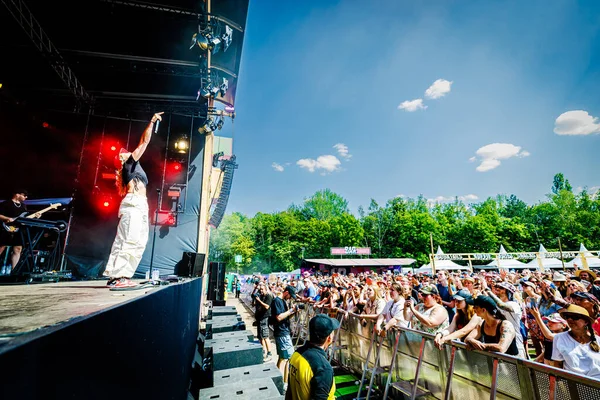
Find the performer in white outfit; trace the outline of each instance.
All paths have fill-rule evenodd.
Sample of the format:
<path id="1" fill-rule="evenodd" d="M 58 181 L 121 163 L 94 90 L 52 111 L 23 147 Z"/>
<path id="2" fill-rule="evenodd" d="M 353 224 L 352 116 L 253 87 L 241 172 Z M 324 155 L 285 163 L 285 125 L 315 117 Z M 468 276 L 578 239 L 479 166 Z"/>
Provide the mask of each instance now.
<path id="1" fill-rule="evenodd" d="M 144 132 L 137 148 L 132 152 L 122 148 L 119 155 L 115 157 L 116 183 L 119 194 L 124 197 L 119 208 L 119 222 L 117 232 L 104 273 L 109 279 L 107 285 L 113 287 L 130 287 L 136 285 L 130 281 L 140 262 L 148 240 L 148 206 L 146 194 L 146 188 L 148 184 L 148 177 L 139 162 L 150 141 L 155 122 L 162 120 L 163 111 L 154 115 Z"/>

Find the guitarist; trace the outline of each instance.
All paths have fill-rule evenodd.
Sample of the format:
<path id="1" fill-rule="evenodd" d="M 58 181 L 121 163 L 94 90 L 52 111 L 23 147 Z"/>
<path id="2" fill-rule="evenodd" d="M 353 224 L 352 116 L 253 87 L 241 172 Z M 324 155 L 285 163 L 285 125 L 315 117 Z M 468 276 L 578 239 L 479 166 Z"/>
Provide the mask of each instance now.
<path id="1" fill-rule="evenodd" d="M 13 192 L 11 200 L 8 200 L 0 203 L 0 222 L 7 223 L 15 222 L 16 218 L 27 212 L 27 208 L 24 202 L 28 196 L 28 192 L 22 189 L 18 189 Z M 0 228 L 0 256 L 8 245 L 12 247 L 11 263 L 13 271 L 19 260 L 23 244 L 21 234 L 17 232 L 9 232 L 2 228 Z M 38 218 L 41 217 L 37 212 L 33 217 Z"/>

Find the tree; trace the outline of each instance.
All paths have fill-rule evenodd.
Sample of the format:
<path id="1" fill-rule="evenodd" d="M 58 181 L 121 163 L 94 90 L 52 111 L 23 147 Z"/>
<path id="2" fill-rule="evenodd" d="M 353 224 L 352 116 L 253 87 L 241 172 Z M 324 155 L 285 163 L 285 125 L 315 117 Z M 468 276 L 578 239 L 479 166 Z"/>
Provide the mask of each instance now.
<path id="1" fill-rule="evenodd" d="M 335 217 L 340 216 L 345 213 L 349 213 L 348 205 L 348 201 L 341 196 L 328 189 L 318 191 L 312 196 L 304 201 L 304 204 L 298 208 L 299 212 L 307 219 L 313 218 L 321 220 L 328 220 Z"/>
<path id="2" fill-rule="evenodd" d="M 572 188 L 567 178 L 566 180 L 564 176 L 562 173 L 558 173 L 554 176 L 553 180 L 552 193 L 556 195 L 557 194 L 561 192 L 559 191 L 566 190 L 572 193 Z"/>

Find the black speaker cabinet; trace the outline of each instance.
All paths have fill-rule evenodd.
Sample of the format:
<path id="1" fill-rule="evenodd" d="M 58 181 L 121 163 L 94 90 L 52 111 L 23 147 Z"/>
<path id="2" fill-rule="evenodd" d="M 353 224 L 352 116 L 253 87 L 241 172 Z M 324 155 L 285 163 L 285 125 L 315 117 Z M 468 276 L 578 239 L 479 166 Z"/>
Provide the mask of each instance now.
<path id="1" fill-rule="evenodd" d="M 205 254 L 189 252 L 184 252 L 182 259 L 177 265 L 176 276 L 194 277 L 201 277 L 203 273 Z"/>
<path id="2" fill-rule="evenodd" d="M 226 267 L 225 263 L 219 262 L 209 262 L 209 278 L 207 298 L 208 300 L 212 300 L 214 305 L 217 304 L 213 302 L 224 302 L 224 291 L 225 269 Z"/>

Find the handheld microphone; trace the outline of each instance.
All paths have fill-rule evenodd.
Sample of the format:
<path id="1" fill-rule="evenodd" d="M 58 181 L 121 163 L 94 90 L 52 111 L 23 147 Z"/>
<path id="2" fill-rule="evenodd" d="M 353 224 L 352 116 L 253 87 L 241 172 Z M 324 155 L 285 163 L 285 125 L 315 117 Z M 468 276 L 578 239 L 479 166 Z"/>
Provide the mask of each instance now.
<path id="1" fill-rule="evenodd" d="M 154 124 L 154 133 L 155 135 L 158 131 L 160 121 L 158 118 Z"/>

